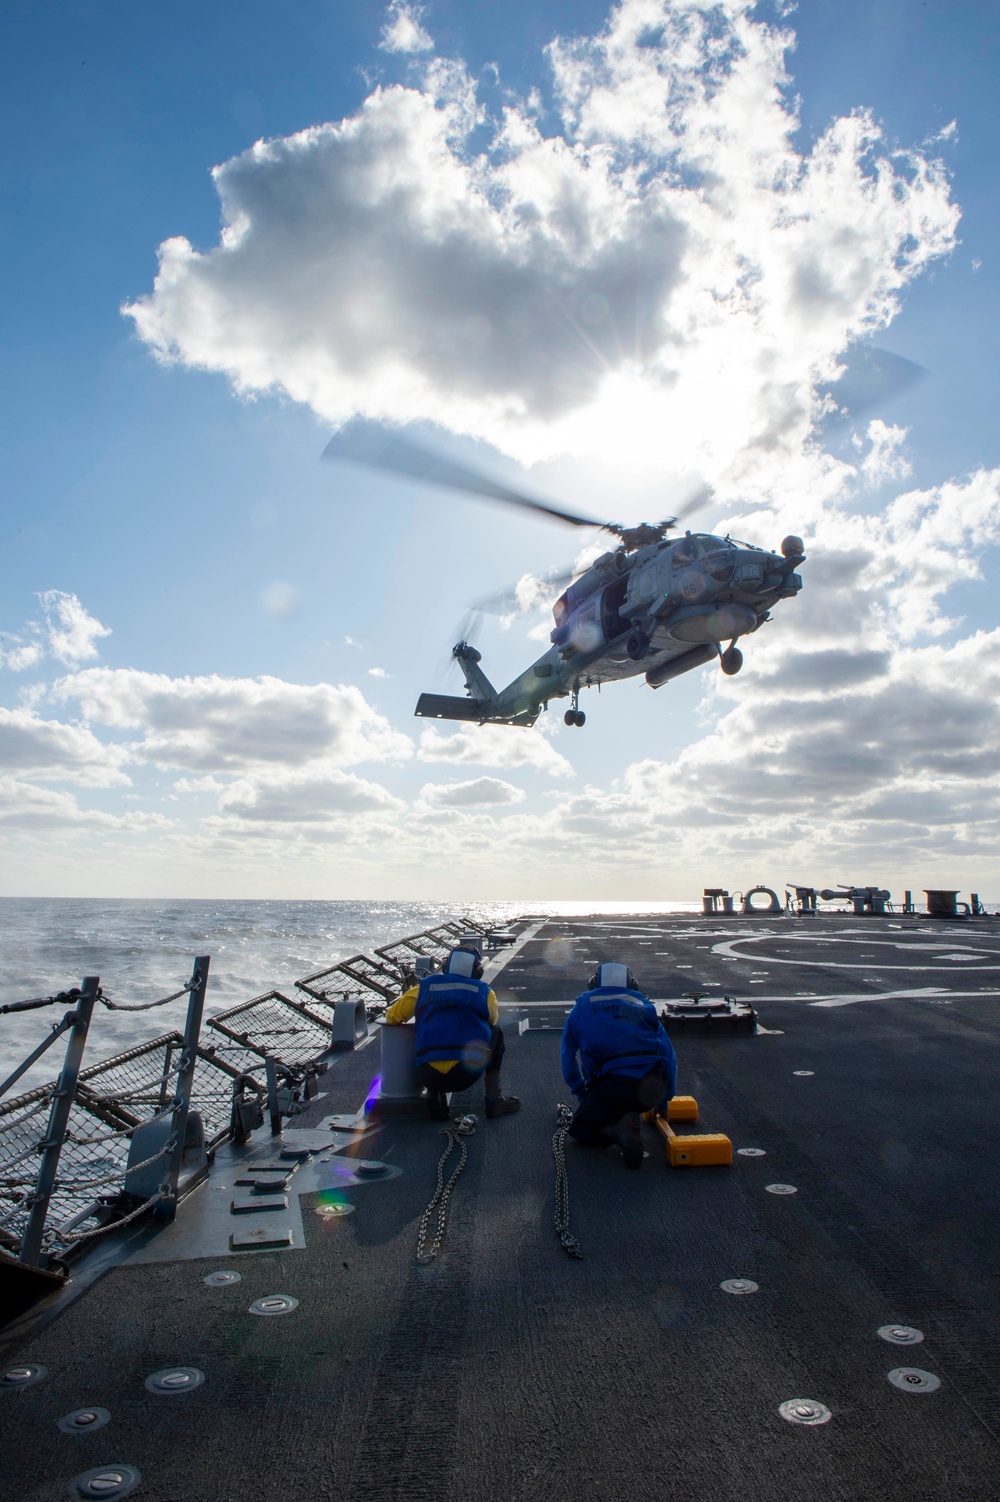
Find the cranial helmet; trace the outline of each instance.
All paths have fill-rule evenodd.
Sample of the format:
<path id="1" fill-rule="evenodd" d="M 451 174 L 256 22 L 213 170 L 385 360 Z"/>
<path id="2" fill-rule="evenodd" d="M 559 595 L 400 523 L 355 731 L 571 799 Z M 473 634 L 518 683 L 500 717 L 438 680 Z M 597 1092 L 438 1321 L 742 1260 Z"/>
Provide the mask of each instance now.
<path id="1" fill-rule="evenodd" d="M 468 977 L 474 979 L 481 979 L 483 972 L 483 963 L 480 955 L 475 949 L 458 947 L 451 951 L 444 965 L 444 973 Z"/>
<path id="2" fill-rule="evenodd" d="M 623 989 L 638 990 L 631 969 L 626 965 L 619 962 L 605 962 L 598 965 L 597 969 L 589 984 L 591 990 L 601 987 L 619 987 Z"/>

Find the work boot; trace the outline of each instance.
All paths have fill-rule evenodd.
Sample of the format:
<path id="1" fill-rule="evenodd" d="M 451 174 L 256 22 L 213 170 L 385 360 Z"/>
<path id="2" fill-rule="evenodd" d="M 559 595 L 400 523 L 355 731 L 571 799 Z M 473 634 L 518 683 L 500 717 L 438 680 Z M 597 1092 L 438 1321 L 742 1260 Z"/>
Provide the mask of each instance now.
<path id="1" fill-rule="evenodd" d="M 489 1119 L 516 1113 L 520 1109 L 521 1103 L 519 1098 L 511 1096 L 498 1095 L 493 1097 L 487 1097 L 485 1107 L 485 1115 Z"/>
<path id="2" fill-rule="evenodd" d="M 433 1091 L 428 1091 L 426 1099 L 428 1112 L 431 1119 L 437 1121 L 448 1121 L 451 1117 L 451 1112 L 446 1093 Z"/>
<path id="3" fill-rule="evenodd" d="M 633 1111 L 625 1113 L 618 1125 L 618 1140 L 626 1167 L 630 1169 L 640 1169 L 644 1154 L 641 1133 L 640 1117 L 638 1112 Z"/>

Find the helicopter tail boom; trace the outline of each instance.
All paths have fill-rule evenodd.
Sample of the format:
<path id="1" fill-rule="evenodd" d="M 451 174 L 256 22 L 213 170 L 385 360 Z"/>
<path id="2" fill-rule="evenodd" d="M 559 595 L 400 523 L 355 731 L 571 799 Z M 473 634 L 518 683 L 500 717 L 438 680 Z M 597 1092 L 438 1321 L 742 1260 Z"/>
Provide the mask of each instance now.
<path id="1" fill-rule="evenodd" d="M 415 716 L 457 721 L 478 722 L 488 718 L 487 706 L 483 703 L 467 698 L 427 693 L 423 693 L 419 697 L 415 712 Z"/>

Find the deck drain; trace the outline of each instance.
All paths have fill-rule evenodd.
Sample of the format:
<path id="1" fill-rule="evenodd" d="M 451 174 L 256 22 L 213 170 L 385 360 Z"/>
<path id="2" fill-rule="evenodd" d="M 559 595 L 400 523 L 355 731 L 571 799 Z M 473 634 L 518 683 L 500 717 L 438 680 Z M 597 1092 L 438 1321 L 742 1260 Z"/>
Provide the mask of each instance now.
<path id="1" fill-rule="evenodd" d="M 196 1368 L 180 1367 L 164 1369 L 156 1372 L 145 1379 L 145 1386 L 149 1391 L 161 1395 L 173 1395 L 190 1391 L 206 1382 L 205 1374 Z"/>
<path id="2" fill-rule="evenodd" d="M 752 1147 L 743 1148 L 737 1149 L 737 1154 L 741 1156 L 752 1157 L 758 1157 L 766 1155 L 766 1150 Z"/>
<path id="3" fill-rule="evenodd" d="M 918 1368 L 896 1368 L 887 1373 L 889 1382 L 902 1391 L 926 1393 L 936 1391 L 940 1386 L 940 1380 L 936 1375 Z"/>
<path id="4" fill-rule="evenodd" d="M 354 1171 L 358 1177 L 375 1178 L 389 1173 L 390 1165 L 381 1161 L 362 1161 L 354 1164 Z"/>
<path id="5" fill-rule="evenodd" d="M 79 1434 L 95 1432 L 111 1421 L 111 1412 L 102 1407 L 80 1408 L 71 1412 L 57 1421 L 58 1428 L 65 1434 Z"/>
<path id="6" fill-rule="evenodd" d="M 241 1274 L 235 1271 L 222 1270 L 207 1275 L 203 1280 L 206 1285 L 212 1287 L 218 1287 L 238 1284 L 241 1280 Z"/>
<path id="7" fill-rule="evenodd" d="M 0 1377 L 0 1388 L 17 1389 L 29 1387 L 42 1380 L 47 1376 L 48 1370 L 43 1364 L 23 1364 L 6 1369 Z"/>
<path id="8" fill-rule="evenodd" d="M 814 1077 L 815 1072 L 811 1070 L 795 1070 L 792 1074 L 796 1077 Z"/>
<path id="9" fill-rule="evenodd" d="M 127 1465 L 111 1464 L 89 1470 L 75 1477 L 70 1484 L 70 1495 L 75 1498 L 101 1498 L 110 1499 L 122 1497 L 131 1492 L 141 1481 L 141 1474 L 138 1469 Z"/>
<path id="10" fill-rule="evenodd" d="M 299 1301 L 291 1296 L 283 1295 L 264 1296 L 257 1300 L 250 1306 L 249 1311 L 252 1315 L 267 1316 L 283 1315 L 291 1312 L 298 1307 Z"/>
<path id="11" fill-rule="evenodd" d="M 827 1423 L 832 1417 L 831 1411 L 823 1404 L 811 1399 L 795 1398 L 779 1404 L 778 1412 L 788 1422 L 802 1425 L 815 1426 Z"/>
<path id="12" fill-rule="evenodd" d="M 916 1328 L 899 1325 L 886 1325 L 879 1328 L 877 1332 L 878 1336 L 886 1342 L 898 1345 L 913 1345 L 921 1343 L 924 1338 L 923 1333 Z"/>
<path id="13" fill-rule="evenodd" d="M 721 1290 L 734 1295 L 752 1294 L 759 1290 L 759 1284 L 749 1279 L 736 1278 L 726 1280 L 720 1283 Z"/>
<path id="14" fill-rule="evenodd" d="M 780 1183 L 775 1183 L 766 1186 L 766 1192 L 777 1195 L 792 1195 L 798 1192 L 796 1186 Z"/>

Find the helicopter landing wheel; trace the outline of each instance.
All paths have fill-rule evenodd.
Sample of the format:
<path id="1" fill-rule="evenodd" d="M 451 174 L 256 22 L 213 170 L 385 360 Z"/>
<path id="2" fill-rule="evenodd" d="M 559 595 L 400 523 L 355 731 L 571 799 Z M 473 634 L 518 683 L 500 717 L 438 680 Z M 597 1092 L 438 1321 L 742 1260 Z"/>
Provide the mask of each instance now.
<path id="1" fill-rule="evenodd" d="M 569 709 L 564 713 L 564 722 L 567 727 L 582 727 L 586 721 L 586 716 L 584 712 L 579 710 Z"/>
<path id="2" fill-rule="evenodd" d="M 720 656 L 720 665 L 722 672 L 728 676 L 733 676 L 739 672 L 743 664 L 743 653 L 733 644 Z"/>
<path id="3" fill-rule="evenodd" d="M 626 651 L 629 658 L 633 661 L 640 661 L 646 654 L 650 645 L 650 637 L 639 628 L 635 628 L 626 640 Z"/>

